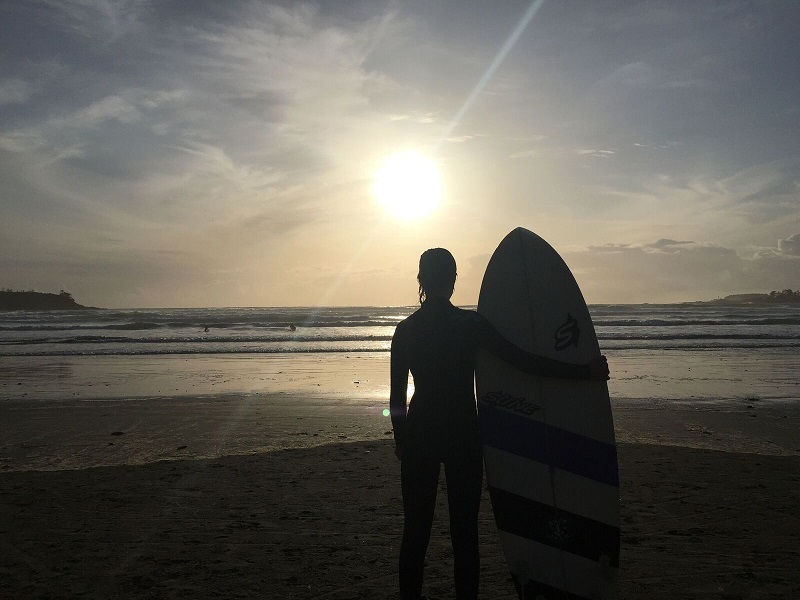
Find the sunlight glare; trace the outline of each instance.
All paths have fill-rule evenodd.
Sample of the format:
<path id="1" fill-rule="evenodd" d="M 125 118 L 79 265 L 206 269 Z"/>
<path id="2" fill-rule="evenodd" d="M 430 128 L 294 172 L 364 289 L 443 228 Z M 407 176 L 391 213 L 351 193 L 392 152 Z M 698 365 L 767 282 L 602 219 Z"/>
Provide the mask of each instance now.
<path id="1" fill-rule="evenodd" d="M 416 152 L 404 152 L 389 157 L 375 175 L 373 190 L 376 198 L 388 212 L 395 216 L 408 219 L 419 218 L 432 212 L 439 204 L 441 189 L 438 172 L 434 162 Z"/>

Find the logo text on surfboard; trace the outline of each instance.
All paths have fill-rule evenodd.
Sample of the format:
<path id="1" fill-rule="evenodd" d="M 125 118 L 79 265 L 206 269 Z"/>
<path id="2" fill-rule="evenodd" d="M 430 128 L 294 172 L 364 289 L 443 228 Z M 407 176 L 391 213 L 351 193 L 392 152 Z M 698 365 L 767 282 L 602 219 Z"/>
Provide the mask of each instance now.
<path id="1" fill-rule="evenodd" d="M 577 347 L 580 334 L 580 330 L 578 326 L 578 322 L 568 313 L 566 322 L 558 327 L 555 333 L 555 351 L 561 351 L 566 349 L 571 345 Z"/>
<path id="2" fill-rule="evenodd" d="M 494 407 L 510 410 L 528 416 L 540 409 L 540 406 L 529 400 L 523 397 L 516 397 L 500 390 L 498 391 L 492 391 L 488 392 L 481 397 L 481 402 Z"/>

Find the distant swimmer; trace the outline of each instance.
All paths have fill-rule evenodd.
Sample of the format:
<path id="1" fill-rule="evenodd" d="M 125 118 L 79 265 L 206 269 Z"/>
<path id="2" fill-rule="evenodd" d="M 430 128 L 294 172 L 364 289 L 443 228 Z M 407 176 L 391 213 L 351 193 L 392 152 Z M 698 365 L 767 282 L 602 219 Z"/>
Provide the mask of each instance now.
<path id="1" fill-rule="evenodd" d="M 296 332 L 296 327 L 294 323 L 291 323 L 289 326 L 290 331 L 294 332 L 295 330 Z"/>

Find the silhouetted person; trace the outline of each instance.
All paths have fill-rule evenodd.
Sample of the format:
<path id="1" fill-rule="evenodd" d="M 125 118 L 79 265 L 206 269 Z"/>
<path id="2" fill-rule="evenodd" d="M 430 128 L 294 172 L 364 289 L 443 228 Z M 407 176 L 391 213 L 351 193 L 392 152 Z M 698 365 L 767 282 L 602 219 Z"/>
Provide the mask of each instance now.
<path id="1" fill-rule="evenodd" d="M 483 466 L 474 391 L 474 370 L 477 349 L 482 348 L 525 371 L 543 376 L 586 379 L 590 378 L 607 379 L 608 369 L 605 357 L 598 357 L 589 365 L 568 364 L 525 352 L 506 340 L 478 313 L 457 308 L 450 303 L 457 275 L 455 260 L 449 251 L 438 248 L 428 250 L 420 257 L 418 280 L 421 307 L 397 326 L 391 345 L 391 382 L 390 405 L 397 455 L 401 462 L 401 482 L 404 512 L 404 525 L 399 567 L 401 600 L 420 600 L 425 556 L 431 532 L 440 467 L 444 463 L 450 519 L 450 531 L 453 548 L 456 599 L 476 600 L 478 592 L 479 562 L 477 520 L 481 494 Z M 406 403 L 408 371 L 413 375 L 415 391 L 407 408 Z"/>

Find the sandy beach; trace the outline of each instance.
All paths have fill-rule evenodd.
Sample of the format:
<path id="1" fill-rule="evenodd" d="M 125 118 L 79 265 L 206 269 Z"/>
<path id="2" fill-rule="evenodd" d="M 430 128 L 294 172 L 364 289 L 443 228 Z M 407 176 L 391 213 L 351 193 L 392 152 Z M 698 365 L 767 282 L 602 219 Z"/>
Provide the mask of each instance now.
<path id="1" fill-rule="evenodd" d="M 0 427 L 1 558 L 0 583 L 4 598 L 396 598 L 396 555 L 402 523 L 398 464 L 393 456 L 389 424 L 379 403 L 342 404 L 325 397 L 237 394 L 201 398 L 173 397 L 128 400 L 5 402 Z M 795 438 L 800 416 L 794 405 L 651 409 L 624 404 L 615 407 L 620 463 L 623 531 L 619 592 L 622 599 L 697 598 L 791 598 L 800 596 L 800 445 Z M 497 538 L 487 496 L 481 508 L 482 599 L 515 598 Z M 428 560 L 426 591 L 433 598 L 453 598 L 446 503 L 441 495 Z"/>

